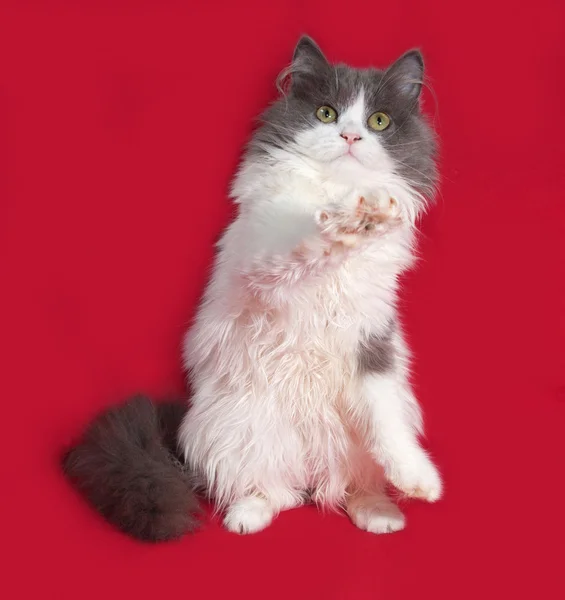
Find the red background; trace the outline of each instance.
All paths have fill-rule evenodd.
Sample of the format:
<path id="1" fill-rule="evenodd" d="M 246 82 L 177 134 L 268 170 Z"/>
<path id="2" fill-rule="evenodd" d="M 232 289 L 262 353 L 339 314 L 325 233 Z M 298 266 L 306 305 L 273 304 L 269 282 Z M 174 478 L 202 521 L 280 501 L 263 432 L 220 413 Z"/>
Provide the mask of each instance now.
<path id="1" fill-rule="evenodd" d="M 511 1 L 404 0 L 392 3 L 315 1 L 210 2 L 122 1 L 32 3 L 21 0 L 0 7 L 0 193 L 2 377 L 2 544 L 4 550 L 2 586 L 13 587 L 7 598 L 255 598 L 356 599 L 563 598 L 564 480 L 565 349 L 564 272 L 565 6 L 561 0 Z M 184 389 L 178 346 L 207 277 L 214 240 L 231 215 L 226 190 L 255 116 L 275 94 L 273 79 L 287 62 L 300 32 L 313 34 L 331 59 L 358 65 L 386 64 L 412 45 L 423 48 L 437 102 L 428 94 L 425 102 L 443 139 L 442 189 L 437 206 L 423 224 L 422 261 L 404 287 L 403 310 L 415 355 L 415 383 L 427 417 L 428 444 L 445 474 L 446 496 L 439 504 L 407 503 L 408 528 L 400 534 L 375 537 L 357 530 L 344 517 L 317 514 L 311 507 L 284 513 L 266 532 L 243 538 L 227 533 L 213 520 L 198 535 L 170 545 L 146 546 L 113 531 L 69 488 L 58 470 L 57 456 L 97 411 L 140 389 L 160 395 Z"/>

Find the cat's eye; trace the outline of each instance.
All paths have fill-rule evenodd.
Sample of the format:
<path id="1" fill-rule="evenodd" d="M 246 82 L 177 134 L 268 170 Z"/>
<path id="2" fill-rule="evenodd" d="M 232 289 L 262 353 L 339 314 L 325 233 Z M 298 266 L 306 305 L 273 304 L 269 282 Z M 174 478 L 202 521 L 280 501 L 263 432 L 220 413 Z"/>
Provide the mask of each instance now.
<path id="1" fill-rule="evenodd" d="M 370 116 L 368 120 L 368 124 L 370 128 L 376 131 L 382 131 L 386 129 L 390 124 L 390 117 L 386 113 L 382 112 L 375 112 Z"/>
<path id="2" fill-rule="evenodd" d="M 337 113 L 332 107 L 324 105 L 318 108 L 316 112 L 316 117 L 323 123 L 331 123 L 337 120 Z"/>

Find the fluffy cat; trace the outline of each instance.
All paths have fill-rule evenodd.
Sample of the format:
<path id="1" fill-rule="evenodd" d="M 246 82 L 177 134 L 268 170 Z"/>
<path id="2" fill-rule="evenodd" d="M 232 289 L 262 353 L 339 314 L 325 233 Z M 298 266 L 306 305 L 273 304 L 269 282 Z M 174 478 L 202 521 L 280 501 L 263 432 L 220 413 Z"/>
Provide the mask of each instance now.
<path id="1" fill-rule="evenodd" d="M 411 265 L 415 222 L 434 183 L 434 139 L 418 108 L 424 65 L 419 52 L 408 52 L 385 72 L 330 65 L 312 40 L 304 37 L 297 46 L 290 71 L 290 90 L 266 113 L 235 180 L 232 193 L 240 212 L 221 240 L 214 273 L 184 347 L 185 366 L 190 370 L 193 401 L 180 429 L 179 440 L 186 459 L 218 506 L 225 510 L 225 527 L 244 534 L 265 528 L 277 512 L 299 505 L 307 496 L 324 507 L 345 506 L 355 524 L 376 534 L 403 528 L 404 518 L 384 492 L 385 478 L 407 495 L 434 501 L 441 496 L 441 482 L 438 473 L 416 438 L 422 427 L 419 408 L 408 383 L 408 355 L 396 317 L 398 274 Z"/>
<path id="2" fill-rule="evenodd" d="M 197 484 L 224 514 L 224 526 L 235 533 L 252 533 L 267 527 L 278 512 L 311 500 L 325 508 L 344 508 L 355 525 L 375 534 L 403 529 L 404 517 L 385 491 L 389 482 L 405 495 L 433 502 L 442 496 L 442 478 L 417 439 L 422 432 L 421 413 L 409 383 L 409 354 L 397 319 L 398 276 L 412 264 L 416 220 L 433 194 L 436 178 L 434 136 L 420 110 L 424 66 L 420 52 L 409 51 L 384 71 L 331 65 L 311 38 L 304 37 L 297 44 L 291 66 L 281 75 L 282 96 L 265 114 L 249 145 L 231 191 L 239 213 L 222 237 L 211 280 L 184 344 L 184 363 L 189 372 L 193 396 L 178 433 L 179 448 Z M 121 495 L 113 493 L 114 502 L 121 502 Z M 96 453 L 93 444 L 85 452 Z"/>

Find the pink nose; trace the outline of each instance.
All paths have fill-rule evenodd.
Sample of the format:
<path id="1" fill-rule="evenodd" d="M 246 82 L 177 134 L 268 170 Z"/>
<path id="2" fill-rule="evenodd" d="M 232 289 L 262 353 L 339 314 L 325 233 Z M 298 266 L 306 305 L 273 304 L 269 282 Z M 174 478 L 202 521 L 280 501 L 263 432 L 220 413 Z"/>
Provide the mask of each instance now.
<path id="1" fill-rule="evenodd" d="M 348 144 L 351 145 L 356 142 L 360 140 L 361 138 L 358 134 L 352 133 L 344 132 L 340 134 L 343 139 L 345 139 Z"/>

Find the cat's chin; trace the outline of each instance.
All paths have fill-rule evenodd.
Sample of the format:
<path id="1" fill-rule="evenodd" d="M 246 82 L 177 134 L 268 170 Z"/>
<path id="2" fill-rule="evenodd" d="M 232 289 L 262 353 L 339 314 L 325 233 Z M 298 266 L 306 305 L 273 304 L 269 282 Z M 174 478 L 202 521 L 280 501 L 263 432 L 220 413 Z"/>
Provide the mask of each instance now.
<path id="1" fill-rule="evenodd" d="M 351 154 L 347 153 L 337 158 L 330 164 L 331 174 L 331 178 L 338 179 L 340 182 L 356 184 L 359 179 L 372 179 L 374 172 L 363 164 L 360 159 Z"/>
<path id="2" fill-rule="evenodd" d="M 359 158 L 352 154 L 348 152 L 348 153 L 343 154 L 340 158 L 345 161 L 346 161 L 355 163 L 363 165 Z"/>

